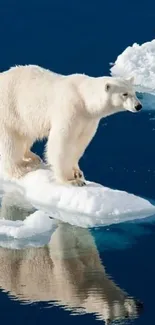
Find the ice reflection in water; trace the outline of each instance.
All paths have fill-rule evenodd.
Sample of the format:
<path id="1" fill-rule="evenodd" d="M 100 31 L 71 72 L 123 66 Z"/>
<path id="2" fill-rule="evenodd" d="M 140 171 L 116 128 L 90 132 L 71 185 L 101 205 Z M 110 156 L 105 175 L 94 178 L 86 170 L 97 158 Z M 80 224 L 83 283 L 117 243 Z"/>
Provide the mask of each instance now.
<path id="1" fill-rule="evenodd" d="M 43 301 L 51 305 L 56 305 L 68 310 L 72 313 L 80 314 L 93 313 L 97 319 L 101 319 L 108 323 L 113 320 L 120 320 L 124 318 L 134 318 L 138 316 L 142 308 L 141 303 L 129 296 L 110 279 L 107 274 L 100 258 L 94 239 L 89 230 L 58 222 L 55 230 L 48 241 L 48 244 L 38 248 L 34 247 L 30 247 L 23 249 L 13 249 L 0 247 L 0 283 L 1 289 L 9 294 L 11 299 L 17 299 L 23 303 L 27 302 L 31 303 L 36 302 Z M 11 205 L 10 195 L 7 194 L 5 198 L 3 196 L 1 211 L 1 217 L 13 220 L 22 220 L 31 213 L 34 213 L 30 206 L 23 204 L 21 199 L 14 200 L 14 206 Z"/>

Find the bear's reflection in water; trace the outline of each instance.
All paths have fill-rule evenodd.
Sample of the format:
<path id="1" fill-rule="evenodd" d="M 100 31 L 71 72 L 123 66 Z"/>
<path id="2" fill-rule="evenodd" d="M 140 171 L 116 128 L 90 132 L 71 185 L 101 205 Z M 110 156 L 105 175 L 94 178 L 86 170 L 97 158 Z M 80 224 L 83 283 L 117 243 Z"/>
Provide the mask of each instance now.
<path id="1" fill-rule="evenodd" d="M 113 320 L 118 320 L 138 317 L 143 305 L 138 301 L 130 297 L 111 280 L 106 273 L 98 252 L 94 239 L 89 230 L 76 227 L 66 224 L 58 222 L 57 228 L 51 237 L 50 241 L 46 246 L 39 248 L 33 247 L 19 250 L 0 247 L 0 283 L 1 289 L 10 295 L 12 300 L 15 298 L 23 302 L 34 302 L 43 301 L 49 304 L 63 307 L 73 313 L 79 314 L 90 313 L 95 314 L 96 318 L 104 320 L 107 325 Z M 13 199 L 13 203 L 11 208 L 10 199 L 11 196 L 7 194 L 3 198 L 2 207 L 2 211 L 6 213 L 5 218 L 17 219 L 17 210 L 18 212 L 18 218 L 23 219 L 26 213 L 30 212 L 30 208 L 25 205 L 22 210 L 20 201 L 20 211 L 18 208 L 17 200 Z M 4 216 L 3 212 L 0 217 Z"/>

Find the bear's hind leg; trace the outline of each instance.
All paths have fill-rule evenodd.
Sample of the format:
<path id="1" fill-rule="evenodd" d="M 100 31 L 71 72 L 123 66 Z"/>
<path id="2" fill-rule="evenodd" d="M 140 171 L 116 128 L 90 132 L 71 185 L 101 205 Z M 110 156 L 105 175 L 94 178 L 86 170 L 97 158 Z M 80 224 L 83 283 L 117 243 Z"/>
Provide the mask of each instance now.
<path id="1" fill-rule="evenodd" d="M 40 157 L 36 154 L 31 151 L 30 149 L 32 145 L 32 141 L 31 143 L 26 142 L 25 146 L 25 150 L 23 160 L 24 160 L 30 163 L 31 164 L 36 165 L 34 166 L 40 165 L 40 164 L 42 161 Z"/>
<path id="2" fill-rule="evenodd" d="M 27 173 L 35 169 L 27 163 L 29 162 L 27 162 L 23 160 L 24 152 L 24 139 L 16 132 L 10 130 L 4 129 L 6 130 L 2 133 L 1 131 L 0 138 L 1 159 L 2 169 L 2 171 L 4 175 L 4 176 L 8 177 L 12 179 L 13 178 L 17 179 L 23 176 Z"/>

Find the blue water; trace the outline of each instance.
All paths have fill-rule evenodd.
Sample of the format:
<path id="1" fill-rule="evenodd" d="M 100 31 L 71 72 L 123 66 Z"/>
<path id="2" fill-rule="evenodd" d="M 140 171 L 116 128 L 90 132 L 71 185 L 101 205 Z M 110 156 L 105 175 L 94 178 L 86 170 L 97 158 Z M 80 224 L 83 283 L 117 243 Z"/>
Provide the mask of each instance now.
<path id="1" fill-rule="evenodd" d="M 70 301 L 74 301 L 76 295 L 80 307 L 90 296 L 93 300 L 90 309 L 94 311 L 101 304 L 100 309 L 102 313 L 106 302 L 111 310 L 115 300 L 114 296 L 117 290 L 115 285 L 128 293 L 130 297 L 138 299 L 144 303 L 144 309 L 140 316 L 131 324 L 153 325 L 155 320 L 154 312 L 155 270 L 154 252 L 155 246 L 155 221 L 144 220 L 146 222 L 134 222 L 82 232 L 79 228 L 76 233 L 74 227 L 68 226 L 71 234 L 66 247 L 66 241 L 60 238 L 57 244 L 57 255 L 67 250 L 69 258 L 62 258 L 62 274 L 55 278 L 49 257 L 49 249 L 19 252 L 0 248 L 0 307 L 0 324 L 26 325 L 60 322 L 83 324 L 94 324 L 98 322 L 94 312 L 71 316 L 70 311 L 65 310 L 66 299 L 62 299 L 60 303 L 52 302 L 54 295 L 54 290 L 68 293 Z M 114 62 L 117 56 L 128 46 L 136 42 L 140 44 L 153 39 L 155 34 L 155 1 L 132 1 L 74 0 L 29 0 L 25 1 L 17 0 L 0 0 L 0 70 L 5 70 L 16 64 L 37 64 L 60 73 L 68 74 L 76 72 L 97 76 L 109 74 L 109 63 Z M 107 186 L 127 191 L 151 199 L 155 199 L 155 153 L 154 149 L 155 137 L 155 131 L 154 110 L 149 110 L 149 96 L 143 112 L 138 114 L 124 113 L 113 116 L 101 121 L 99 129 L 94 139 L 81 160 L 81 166 L 87 179 L 95 181 Z M 81 244 L 81 250 L 78 256 L 76 249 L 72 255 L 71 250 L 74 241 L 82 240 L 85 235 L 95 242 L 89 246 Z M 42 155 L 44 143 L 37 143 L 33 149 Z M 28 304 L 23 303 L 24 299 L 18 293 L 25 290 Z M 21 273 L 26 271 L 30 267 L 29 277 L 21 278 Z M 33 277 L 36 273 L 37 287 L 33 288 Z M 113 291 L 109 286 L 108 274 L 113 282 Z M 31 298 L 36 294 L 38 302 Z M 48 284 L 43 283 L 48 277 Z M 69 283 L 67 289 L 65 288 L 65 283 Z M 105 276 L 103 265 L 107 271 Z M 33 261 L 31 268 L 31 257 Z M 41 301 L 44 295 L 44 302 Z"/>

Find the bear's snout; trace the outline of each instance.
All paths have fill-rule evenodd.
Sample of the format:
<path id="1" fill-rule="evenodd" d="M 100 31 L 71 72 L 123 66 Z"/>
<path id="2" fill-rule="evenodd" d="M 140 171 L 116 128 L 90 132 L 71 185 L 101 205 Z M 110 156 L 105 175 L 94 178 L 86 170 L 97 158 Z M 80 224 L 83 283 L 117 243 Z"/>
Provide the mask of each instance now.
<path id="1" fill-rule="evenodd" d="M 142 105 L 143 104 L 139 103 L 135 106 L 135 108 L 137 112 L 141 110 L 142 109 Z"/>

